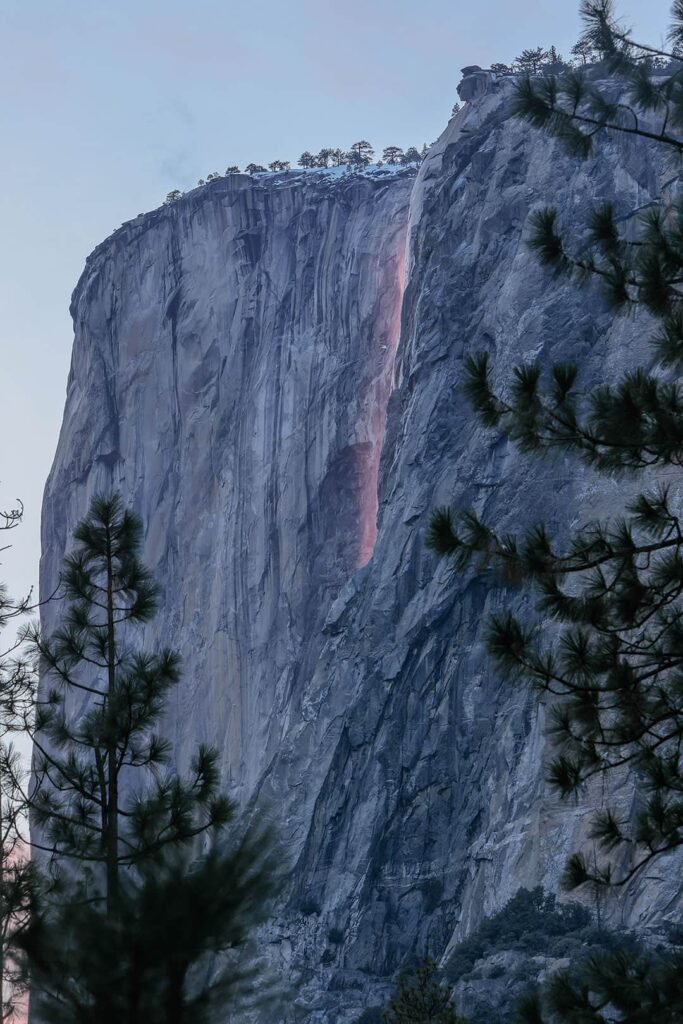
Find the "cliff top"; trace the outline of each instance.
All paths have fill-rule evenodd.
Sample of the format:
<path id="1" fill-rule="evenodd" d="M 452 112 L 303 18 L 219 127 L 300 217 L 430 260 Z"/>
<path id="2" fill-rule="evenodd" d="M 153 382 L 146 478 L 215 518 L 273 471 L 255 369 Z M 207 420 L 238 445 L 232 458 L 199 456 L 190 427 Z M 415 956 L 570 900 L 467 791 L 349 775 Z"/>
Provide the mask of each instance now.
<path id="1" fill-rule="evenodd" d="M 221 175 L 191 189 L 172 201 L 166 201 L 150 211 L 141 213 L 122 224 L 96 246 L 86 258 L 84 269 L 72 293 L 70 309 L 73 316 L 74 300 L 94 264 L 118 244 L 127 246 L 164 220 L 177 217 L 189 207 L 196 209 L 207 200 L 214 200 L 219 196 L 249 190 L 279 190 L 303 187 L 316 191 L 322 198 L 333 190 L 345 191 L 362 183 L 377 187 L 386 185 L 393 181 L 416 177 L 418 170 L 416 165 L 384 165 L 373 164 L 360 169 L 345 166 L 324 168 L 297 168 L 284 171 L 249 173 L 243 172 Z"/>

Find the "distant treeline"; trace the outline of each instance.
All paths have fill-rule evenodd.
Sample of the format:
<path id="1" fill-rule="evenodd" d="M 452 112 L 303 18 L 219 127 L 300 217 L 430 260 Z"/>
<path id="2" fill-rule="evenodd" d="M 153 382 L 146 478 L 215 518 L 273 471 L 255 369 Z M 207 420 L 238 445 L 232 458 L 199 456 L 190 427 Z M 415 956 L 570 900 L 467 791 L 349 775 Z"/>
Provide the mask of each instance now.
<path id="1" fill-rule="evenodd" d="M 583 38 L 572 47 L 569 59 L 565 59 L 553 45 L 547 49 L 540 47 L 524 49 L 511 64 L 493 63 L 489 70 L 500 75 L 547 74 L 560 74 L 571 69 L 599 62 L 601 58 L 600 54 L 587 39 Z M 316 154 L 304 150 L 295 166 L 302 169 L 341 167 L 362 168 L 372 163 L 376 154 L 372 146 L 367 140 L 361 140 L 352 144 L 348 150 L 337 148 L 323 148 Z M 414 145 L 405 149 L 398 146 L 388 146 L 383 149 L 381 160 L 377 161 L 378 167 L 384 164 L 403 166 L 419 164 L 429 148 L 425 144 L 420 151 Z M 245 166 L 243 173 L 253 174 L 271 172 L 285 172 L 292 169 L 292 162 L 285 160 L 274 160 L 266 166 L 252 162 Z M 199 187 L 223 176 L 217 170 L 198 180 Z M 653 69 L 667 66 L 671 62 L 655 56 L 648 61 Z M 177 189 L 168 193 L 165 202 L 170 203 L 180 199 L 184 193 Z M 225 175 L 243 172 L 237 164 L 226 167 Z M 457 113 L 461 107 L 456 103 L 452 113 Z"/>
<path id="2" fill-rule="evenodd" d="M 557 74 L 570 69 L 597 63 L 603 58 L 590 39 L 584 37 L 572 47 L 569 59 L 565 59 L 553 45 L 548 50 L 541 47 L 525 49 L 511 64 L 497 63 L 492 64 L 490 70 L 499 74 Z M 650 70 L 664 69 L 672 62 L 664 56 L 652 55 L 647 62 Z"/>
<path id="3" fill-rule="evenodd" d="M 299 158 L 297 166 L 302 169 L 340 167 L 363 168 L 373 163 L 375 152 L 371 144 L 364 139 L 353 144 L 348 151 L 338 148 L 323 148 L 316 155 L 306 150 Z M 405 150 L 398 146 L 389 146 L 384 148 L 378 165 L 407 166 L 420 164 L 429 148 L 424 144 L 421 151 L 412 146 Z M 244 169 L 244 173 L 252 174 L 270 172 L 285 172 L 291 169 L 291 161 L 275 160 L 265 166 L 255 163 L 248 163 Z M 198 180 L 199 187 L 223 176 L 219 172 L 215 171 Z M 184 193 L 177 189 L 168 193 L 165 202 L 171 203 L 181 198 Z M 239 165 L 231 165 L 226 168 L 225 175 L 241 173 Z"/>

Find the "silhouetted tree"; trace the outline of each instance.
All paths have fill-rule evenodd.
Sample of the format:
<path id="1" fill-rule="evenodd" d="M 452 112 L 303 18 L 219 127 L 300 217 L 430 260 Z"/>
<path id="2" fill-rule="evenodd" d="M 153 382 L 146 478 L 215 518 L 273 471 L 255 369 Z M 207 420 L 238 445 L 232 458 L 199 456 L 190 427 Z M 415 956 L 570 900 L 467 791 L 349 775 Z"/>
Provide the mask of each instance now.
<path id="1" fill-rule="evenodd" d="M 383 154 L 383 160 L 388 163 L 393 164 L 398 164 L 402 162 L 405 154 L 402 148 L 397 146 L 389 146 L 384 149 Z"/>
<path id="2" fill-rule="evenodd" d="M 327 168 L 333 161 L 333 150 L 330 148 L 322 148 L 315 157 L 315 166 L 323 168 Z"/>
<path id="3" fill-rule="evenodd" d="M 286 161 L 277 160 L 272 162 L 268 165 L 270 170 L 276 172 L 282 172 L 290 169 L 290 163 Z"/>
<path id="4" fill-rule="evenodd" d="M 253 947 L 255 929 L 266 917 L 278 872 L 268 833 L 247 832 L 237 844 L 214 842 L 209 851 L 193 858 L 190 850 L 166 850 L 134 872 L 127 872 L 122 881 L 116 913 L 108 916 L 91 898 L 87 887 L 72 884 L 49 904 L 38 903 L 18 941 L 30 974 L 33 1010 L 38 1019 L 55 1024 L 209 1024 L 216 1020 L 215 1013 L 261 1003 L 274 992 Z"/>
<path id="5" fill-rule="evenodd" d="M 47 638 L 34 628 L 28 636 L 43 665 L 44 688 L 35 718 L 33 783 L 28 798 L 36 833 L 33 845 L 51 855 L 45 868 L 55 880 L 49 900 L 36 892 L 28 926 L 15 939 L 36 992 L 42 1018 L 51 1022 L 122 1024 L 198 1022 L 205 1019 L 207 988 L 196 973 L 208 956 L 243 942 L 248 930 L 261 916 L 273 869 L 266 836 L 254 834 L 233 845 L 222 846 L 226 824 L 234 820 L 234 806 L 220 793 L 216 753 L 200 745 L 186 778 L 171 770 L 171 748 L 157 728 L 180 674 L 178 654 L 166 647 L 153 654 L 134 645 L 140 626 L 152 618 L 158 607 L 159 589 L 139 557 L 143 525 L 116 496 L 94 498 L 86 517 L 75 529 L 76 548 L 65 560 L 62 580 L 67 606 L 62 626 Z"/>
<path id="6" fill-rule="evenodd" d="M 315 158 L 312 153 L 306 151 L 299 157 L 299 165 L 303 168 L 310 168 L 315 166 Z"/>
<path id="7" fill-rule="evenodd" d="M 538 74 L 544 65 L 548 60 L 549 53 L 541 47 L 531 49 L 525 49 L 515 60 L 515 65 L 522 73 L 529 74 Z"/>
<path id="8" fill-rule="evenodd" d="M 184 193 L 180 190 L 176 189 L 168 193 L 165 200 L 166 205 L 173 203 L 181 199 Z"/>
<path id="9" fill-rule="evenodd" d="M 466 1024 L 463 1018 L 459 1017 L 454 1007 L 452 991 L 449 986 L 439 979 L 437 964 L 426 956 L 411 977 L 402 976 L 399 981 L 399 988 L 384 1014 L 385 1024 Z"/>
<path id="10" fill-rule="evenodd" d="M 365 140 L 362 140 L 353 144 L 350 148 L 351 158 L 352 162 L 362 166 L 370 164 L 374 156 L 374 151 L 370 143 Z"/>
<path id="11" fill-rule="evenodd" d="M 551 46 L 547 53 L 547 57 L 542 67 L 549 73 L 559 73 L 566 68 L 566 66 L 563 58 L 558 52 L 555 46 Z"/>
<path id="12" fill-rule="evenodd" d="M 226 168 L 225 174 L 227 175 L 236 173 L 240 173 L 240 169 L 238 165 L 231 165 Z"/>
<path id="13" fill-rule="evenodd" d="M 598 56 L 593 45 L 589 39 L 582 38 L 571 48 L 571 55 L 576 61 L 582 65 L 595 61 Z"/>
<path id="14" fill-rule="evenodd" d="M 169 843 L 188 842 L 195 836 L 220 829 L 229 817 L 230 803 L 219 793 L 215 751 L 200 746 L 186 780 L 168 770 L 169 747 L 156 730 L 170 692 L 180 679 L 179 655 L 167 648 L 154 654 L 132 647 L 133 629 L 152 618 L 158 607 L 158 588 L 139 557 L 143 526 L 116 496 L 94 498 L 86 518 L 73 531 L 78 546 L 65 560 L 62 580 L 67 606 L 63 625 L 47 638 L 34 626 L 28 637 L 43 666 L 44 688 L 52 681 L 37 710 L 34 734 L 34 778 L 29 804 L 43 844 L 57 862 L 73 861 L 95 886 L 102 884 L 108 912 L 116 909 L 121 870 L 142 863 Z M 149 781 L 148 788 L 122 789 L 121 780 L 133 773 Z"/>
<path id="15" fill-rule="evenodd" d="M 13 745 L 13 736 L 24 731 L 30 724 L 35 694 L 34 675 L 23 649 L 22 638 L 21 634 L 7 645 L 0 647 L 0 1007 L 3 1021 L 14 1020 L 24 990 L 12 952 L 12 937 L 26 926 L 28 909 L 33 885 L 33 873 L 25 845 L 21 839 L 21 826 L 26 810 L 22 787 L 24 772 L 19 755 Z M 31 595 L 19 600 L 12 598 L 4 584 L 0 584 L 0 632 L 30 611 Z M 23 507 L 20 502 L 15 509 L 0 511 L 0 536 L 7 536 L 22 523 Z M 0 545 L 1 552 L 9 545 Z"/>
<path id="16" fill-rule="evenodd" d="M 602 864 L 578 850 L 566 864 L 566 886 L 623 887 L 656 858 L 683 846 L 683 535 L 680 525 L 680 498 L 672 487 L 661 482 L 626 500 L 623 518 L 598 521 L 577 530 L 568 545 L 560 545 L 541 523 L 523 537 L 502 536 L 471 511 L 456 519 L 447 508 L 433 515 L 429 543 L 463 567 L 474 557 L 496 566 L 510 581 L 530 580 L 538 591 L 540 612 L 560 623 L 559 641 L 546 641 L 542 621 L 536 630 L 507 613 L 490 620 L 487 639 L 489 650 L 504 669 L 530 680 L 552 697 L 552 733 L 559 749 L 550 766 L 550 780 L 563 797 L 578 793 L 588 781 L 632 768 L 639 799 L 634 817 L 626 819 L 610 807 L 595 814 L 592 834 L 603 854 Z M 468 359 L 466 390 L 485 423 L 502 431 L 524 451 L 567 450 L 598 471 L 625 477 L 683 465 L 683 396 L 678 375 L 683 364 L 683 298 L 679 287 L 683 268 L 683 207 L 667 198 L 666 205 L 648 205 L 638 218 L 617 219 L 610 203 L 595 206 L 586 233 L 573 248 L 559 230 L 559 213 L 550 207 L 533 215 L 530 244 L 545 265 L 599 283 L 615 312 L 643 307 L 659 325 L 653 336 L 655 359 L 592 391 L 578 390 L 580 366 L 556 364 L 546 376 L 536 362 L 517 366 L 507 395 L 494 387 L 486 353 Z M 683 40 L 683 1 L 673 5 L 672 54 L 639 44 L 614 22 L 611 2 L 588 0 L 581 6 L 587 28 L 583 42 L 602 56 L 606 70 L 622 82 L 624 99 L 614 100 L 578 71 L 537 81 L 522 79 L 517 90 L 516 113 L 561 139 L 572 154 L 589 156 L 601 134 L 632 134 L 682 152 L 683 86 L 676 71 L 653 79 L 643 56 L 670 59 Z M 524 1019 L 539 1024 L 546 1020 L 602 1022 L 613 1020 L 672 1022 L 683 1018 L 680 955 L 662 953 L 649 961 L 602 957 L 559 978 L 543 998 L 527 1003 Z"/>
<path id="17" fill-rule="evenodd" d="M 409 147 L 405 152 L 402 161 L 405 165 L 412 164 L 416 164 L 421 162 L 424 156 L 424 152 L 422 156 L 415 147 Z"/>
<path id="18" fill-rule="evenodd" d="M 683 582 L 677 579 L 683 551 L 675 495 L 663 485 L 645 491 L 628 503 L 625 520 L 595 523 L 577 533 L 566 551 L 558 550 L 544 528 L 538 527 L 523 541 L 500 537 L 470 512 L 458 531 L 446 511 L 433 518 L 432 542 L 462 563 L 478 551 L 511 574 L 530 577 L 541 591 L 541 609 L 567 626 L 558 648 L 538 650 L 528 629 L 505 615 L 493 623 L 488 643 L 501 663 L 519 670 L 559 698 L 553 730 L 564 751 L 552 764 L 552 779 L 562 794 L 574 794 L 590 778 L 630 764 L 637 769 L 643 791 L 643 806 L 633 826 L 609 811 L 596 817 L 595 834 L 607 852 L 619 850 L 633 859 L 630 867 L 615 877 L 609 863 L 596 871 L 579 855 L 570 862 L 567 881 L 624 885 L 645 863 L 683 843 L 683 763 L 679 749 L 683 739 L 683 628 Z M 547 386 L 536 363 L 516 368 L 509 398 L 493 392 L 486 354 L 467 361 L 467 391 L 487 423 L 501 428 L 526 451 L 566 448 L 600 471 L 637 475 L 656 466 L 677 466 L 683 462 L 683 399 L 678 382 L 648 369 L 631 370 L 611 386 L 580 395 L 577 386 L 579 366 L 554 366 Z M 681 209 L 649 206 L 640 219 L 640 233 L 634 238 L 622 234 L 610 204 L 599 204 L 589 220 L 589 248 L 574 254 L 558 230 L 558 213 L 549 207 L 532 217 L 531 246 L 548 266 L 599 282 L 614 309 L 646 308 L 661 324 L 653 339 L 657 358 L 670 367 L 683 366 L 683 305 L 677 281 L 683 266 Z M 683 142 L 678 131 L 683 95 L 676 75 L 654 84 L 630 53 L 637 45 L 612 28 L 603 2 L 584 5 L 594 46 L 599 40 L 612 70 L 624 79 L 634 103 L 627 116 L 575 71 L 561 80 L 519 83 L 517 113 L 562 138 L 572 152 L 591 153 L 599 131 L 636 133 L 681 151 Z M 660 130 L 640 126 L 639 110 L 650 109 L 653 95 L 662 120 Z M 683 38 L 683 5 L 672 30 Z"/>
<path id="19" fill-rule="evenodd" d="M 646 1024 L 677 1024 L 683 1017 L 683 955 L 679 950 L 667 955 L 624 949 L 614 952 L 597 954 L 580 960 L 573 968 L 557 970 L 539 991 L 533 992 L 521 1000 L 514 1018 L 515 1024 L 561 1024 Z"/>
<path id="20" fill-rule="evenodd" d="M 245 172 L 249 174 L 261 173 L 266 171 L 265 167 L 259 164 L 253 163 L 249 163 L 245 168 Z"/>

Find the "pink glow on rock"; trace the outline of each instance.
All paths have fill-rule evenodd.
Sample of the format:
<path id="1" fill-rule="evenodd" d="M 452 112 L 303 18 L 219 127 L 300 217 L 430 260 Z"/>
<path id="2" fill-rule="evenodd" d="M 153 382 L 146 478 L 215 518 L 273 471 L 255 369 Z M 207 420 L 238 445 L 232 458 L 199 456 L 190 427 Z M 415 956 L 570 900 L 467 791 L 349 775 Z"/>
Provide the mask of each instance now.
<path id="1" fill-rule="evenodd" d="M 377 324 L 383 358 L 381 372 L 373 383 L 368 396 L 368 418 L 367 427 L 371 448 L 363 473 L 360 506 L 360 530 L 359 547 L 356 568 L 363 568 L 371 560 L 377 536 L 377 520 L 379 504 L 378 488 L 380 463 L 386 428 L 388 402 L 392 391 L 395 359 L 400 337 L 402 308 L 405 285 L 405 254 L 402 248 L 396 258 L 396 275 L 392 290 L 392 307 L 386 317 L 384 331 L 381 322 Z"/>

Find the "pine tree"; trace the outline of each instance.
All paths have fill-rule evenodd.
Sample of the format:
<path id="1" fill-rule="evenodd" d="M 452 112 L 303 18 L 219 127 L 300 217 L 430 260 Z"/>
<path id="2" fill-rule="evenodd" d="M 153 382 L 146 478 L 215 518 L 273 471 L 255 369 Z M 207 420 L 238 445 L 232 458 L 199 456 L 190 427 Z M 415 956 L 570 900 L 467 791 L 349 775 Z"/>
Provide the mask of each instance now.
<path id="1" fill-rule="evenodd" d="M 346 161 L 346 154 L 341 148 L 335 148 L 330 150 L 331 158 L 333 165 L 338 167 L 343 165 Z"/>
<path id="2" fill-rule="evenodd" d="M 550 781 L 563 797 L 578 793 L 588 781 L 631 767 L 638 790 L 638 810 L 633 820 L 622 820 L 612 808 L 595 814 L 591 836 L 602 851 L 602 863 L 595 863 L 578 850 L 566 864 L 565 885 L 624 888 L 651 861 L 683 845 L 683 535 L 680 528 L 680 502 L 671 486 L 646 487 L 626 505 L 626 517 L 594 523 L 577 531 L 568 545 L 560 547 L 542 524 L 523 537 L 501 536 L 472 511 L 457 517 L 447 508 L 433 514 L 428 543 L 463 567 L 474 557 L 495 565 L 509 581 L 530 581 L 537 590 L 541 615 L 561 623 L 560 641 L 546 644 L 541 630 L 504 613 L 489 622 L 487 641 L 490 652 L 507 672 L 530 680 L 552 698 L 552 735 L 558 751 L 550 766 Z M 616 313 L 644 307 L 659 324 L 652 337 L 657 368 L 644 367 L 624 373 L 615 383 L 586 392 L 579 389 L 580 367 L 556 364 L 545 375 L 537 363 L 515 367 L 507 394 L 493 388 L 487 354 L 470 356 L 466 366 L 468 395 L 485 423 L 503 432 L 525 452 L 568 451 L 600 472 L 635 477 L 656 468 L 683 465 L 683 393 L 677 376 L 683 363 L 683 208 L 675 203 L 649 207 L 637 217 L 638 233 L 625 235 L 609 203 L 597 205 L 589 222 L 589 246 L 574 250 L 559 228 L 560 214 L 550 207 L 535 214 L 530 244 L 545 265 L 599 285 Z M 682 152 L 683 86 L 675 64 L 667 76 L 651 77 L 648 59 L 672 60 L 683 39 L 683 2 L 674 3 L 671 53 L 637 43 L 614 22 L 611 2 L 591 0 L 581 6 L 586 23 L 585 52 L 600 51 L 606 70 L 622 81 L 626 102 L 615 103 L 581 73 L 519 82 L 515 112 L 562 140 L 572 154 L 589 155 L 603 133 L 632 134 Z M 559 978 L 540 998 L 527 1002 L 523 1019 L 530 1021 L 683 1020 L 679 954 L 664 954 L 629 964 L 603 956 Z M 623 1009 L 624 1017 L 612 1017 L 610 1005 Z"/>
<path id="3" fill-rule="evenodd" d="M 403 162 L 404 152 L 402 148 L 397 146 L 389 146 L 384 149 L 382 157 L 383 161 L 390 164 L 399 164 Z"/>
<path id="4" fill-rule="evenodd" d="M 540 590 L 542 611 L 567 624 L 561 644 L 551 651 L 538 650 L 529 630 L 505 615 L 492 624 L 488 643 L 500 662 L 515 667 L 560 699 L 553 728 L 564 752 L 553 762 L 552 777 L 561 793 L 575 793 L 588 779 L 629 763 L 640 770 L 648 798 L 634 828 L 605 814 L 595 824 L 606 851 L 621 847 L 639 853 L 624 876 L 614 877 L 608 865 L 597 874 L 576 860 L 571 869 L 573 879 L 624 883 L 659 853 L 683 844 L 683 808 L 676 797 L 683 789 L 683 766 L 677 752 L 683 733 L 683 583 L 678 580 L 683 554 L 675 496 L 664 485 L 646 490 L 630 503 L 626 520 L 594 524 L 577 533 L 567 550 L 558 550 L 542 526 L 521 541 L 500 537 L 470 512 L 458 530 L 448 509 L 432 516 L 431 542 L 463 565 L 476 551 L 497 562 L 509 577 L 529 577 Z M 683 460 L 683 394 L 677 381 L 665 372 L 631 371 L 615 384 L 580 396 L 577 366 L 554 366 L 546 383 L 537 364 L 516 368 L 508 397 L 493 391 L 485 353 L 467 360 L 467 392 L 486 422 L 503 430 L 525 451 L 569 450 L 599 471 L 637 474 L 654 466 L 679 466 Z M 558 212 L 549 208 L 535 215 L 530 243 L 544 264 L 597 279 L 614 307 L 628 310 L 641 304 L 659 320 L 653 340 L 657 357 L 673 369 L 683 364 L 683 307 L 676 283 L 683 267 L 683 210 L 650 206 L 641 217 L 639 238 L 622 238 L 610 205 L 596 207 L 589 226 L 593 249 L 576 257 L 557 230 Z M 548 83 L 520 84 L 517 110 L 534 123 L 547 120 L 538 113 L 548 97 Z M 576 151 L 575 133 L 584 133 L 582 104 L 562 115 L 575 122 L 561 134 Z M 628 66 L 630 85 L 643 83 L 640 65 Z M 628 131 L 619 118 L 615 125 L 605 113 L 603 130 Z M 670 129 L 641 133 L 667 143 Z M 662 120 L 676 125 L 675 110 L 662 110 Z M 623 71 L 627 57 L 617 48 L 615 66 Z M 662 94 L 678 95 L 677 78 Z M 580 148 L 593 145 L 592 128 Z M 636 108 L 629 123 L 638 123 Z"/>
<path id="5" fill-rule="evenodd" d="M 596 52 L 592 44 L 589 40 L 581 39 L 571 48 L 571 54 L 577 63 L 583 66 L 594 61 L 597 56 Z"/>
<path id="6" fill-rule="evenodd" d="M 38 887 L 38 881 L 25 836 L 26 826 L 26 803 L 24 797 L 27 770 L 18 751 L 7 737 L 9 730 L 4 731 L 0 755 L 0 921 L 0 983 L 2 988 L 1 1011 L 3 1021 L 22 1020 L 26 986 L 20 960 L 16 952 L 16 938 L 24 933 L 29 923 L 30 908 Z"/>
<path id="7" fill-rule="evenodd" d="M 303 168 L 310 168 L 315 166 L 315 157 L 309 151 L 305 151 L 299 158 L 299 166 Z"/>
<path id="8" fill-rule="evenodd" d="M 683 1011 L 683 955 L 678 951 L 664 957 L 659 954 L 622 950 L 614 953 L 595 954 L 573 968 L 560 970 L 552 976 L 543 989 L 527 996 L 520 1001 L 515 1018 L 515 1024 L 544 1024 L 564 1022 L 568 1024 L 680 1024 Z"/>
<path id="9" fill-rule="evenodd" d="M 245 172 L 251 175 L 258 173 L 262 173 L 266 171 L 265 167 L 259 164 L 253 163 L 249 163 L 245 168 Z"/>
<path id="10" fill-rule="evenodd" d="M 287 161 L 277 160 L 272 162 L 268 165 L 269 169 L 274 172 L 282 172 L 290 169 L 290 163 Z"/>
<path id="11" fill-rule="evenodd" d="M 322 148 L 314 158 L 315 166 L 322 168 L 327 168 L 333 161 L 333 150 L 328 147 L 326 148 Z"/>
<path id="12" fill-rule="evenodd" d="M 370 143 L 365 140 L 361 140 L 353 144 L 350 149 L 351 161 L 361 166 L 365 166 L 371 163 L 374 156 L 374 151 Z"/>
<path id="13" fill-rule="evenodd" d="M 406 165 L 421 163 L 423 157 L 414 146 L 410 146 L 405 152 L 402 159 L 402 163 Z"/>
<path id="14" fill-rule="evenodd" d="M 232 846 L 224 838 L 226 825 L 235 819 L 235 808 L 218 790 L 217 754 L 200 746 L 186 778 L 171 770 L 171 747 L 157 732 L 169 694 L 181 676 L 178 655 L 168 648 L 152 653 L 136 646 L 140 626 L 154 617 L 160 591 L 139 556 L 143 525 L 116 496 L 94 498 L 87 515 L 73 533 L 78 546 L 65 560 L 62 580 L 67 606 L 62 626 L 47 638 L 34 629 L 29 638 L 41 660 L 44 688 L 35 718 L 33 783 L 28 799 L 34 822 L 34 846 L 50 855 L 44 871 L 54 881 L 51 893 L 33 892 L 28 926 L 13 936 L 45 1020 L 110 1024 L 177 1024 L 201 1021 L 214 992 L 230 990 L 229 977 L 197 980 L 208 957 L 243 944 L 251 928 L 263 917 L 264 900 L 272 888 L 274 869 L 267 834 L 251 832 Z M 233 968 L 234 991 L 243 968 Z"/>
<path id="15" fill-rule="evenodd" d="M 399 979 L 399 988 L 384 1014 L 385 1024 L 467 1024 L 457 1013 L 453 1004 L 453 997 L 451 989 L 439 979 L 437 965 L 430 957 L 425 957 L 413 975 L 409 977 L 403 976 Z"/>
<path id="16" fill-rule="evenodd" d="M 33 1009 L 38 1019 L 55 1024 L 207 1024 L 216 1020 L 215 1012 L 239 1007 L 240 1011 L 274 996 L 275 987 L 264 972 L 253 947 L 254 929 L 265 919 L 278 871 L 268 833 L 247 832 L 237 844 L 213 844 L 209 851 L 193 858 L 191 851 L 167 848 L 135 872 L 127 872 L 122 881 L 116 915 L 106 915 L 90 898 L 85 886 L 69 886 L 49 903 L 39 900 L 17 942 L 30 976 Z"/>
<path id="17" fill-rule="evenodd" d="M 240 169 L 238 165 L 231 165 L 226 168 L 225 174 L 228 175 L 236 173 L 240 173 Z"/>
<path id="18" fill-rule="evenodd" d="M 554 45 L 550 47 L 547 53 L 547 58 L 544 63 L 543 67 L 548 69 L 551 73 L 556 73 L 564 68 L 565 64 L 563 57 L 558 52 Z"/>
<path id="19" fill-rule="evenodd" d="M 533 48 L 525 49 L 515 60 L 515 64 L 520 72 L 527 74 L 535 75 L 539 73 L 543 66 L 548 61 L 549 53 L 541 47 Z"/>
<path id="20" fill-rule="evenodd" d="M 29 804 L 40 839 L 35 842 L 59 862 L 70 861 L 97 886 L 101 881 L 108 912 L 116 910 L 122 869 L 141 864 L 168 844 L 177 844 L 222 827 L 230 815 L 230 803 L 218 793 L 217 754 L 200 746 L 186 780 L 168 771 L 170 748 L 156 731 L 168 697 L 180 676 L 179 656 L 169 648 L 153 653 L 134 648 L 135 628 L 151 619 L 157 610 L 159 590 L 139 558 L 143 526 L 117 496 L 94 498 L 87 516 L 73 531 L 78 546 L 65 560 L 62 578 L 67 604 L 63 625 L 47 638 L 34 629 L 29 638 L 43 665 L 44 693 L 36 715 L 34 734 L 34 778 Z M 121 783 L 135 775 L 145 780 L 146 788 Z"/>
<path id="21" fill-rule="evenodd" d="M 24 731 L 30 723 L 34 700 L 34 679 L 30 664 L 24 655 L 21 634 L 5 649 L 0 651 L 0 1010 L 3 1021 L 11 1021 L 19 1013 L 23 989 L 13 954 L 13 936 L 26 928 L 28 908 L 34 886 L 33 871 L 21 833 L 21 828 L 26 809 L 22 787 L 24 772 L 20 756 L 13 744 L 13 736 Z M 15 600 L 10 596 L 5 586 L 0 583 L 0 631 L 30 611 L 30 593 L 25 599 Z M 20 502 L 16 509 L 0 511 L 0 533 L 8 534 L 22 524 L 23 508 Z"/>

